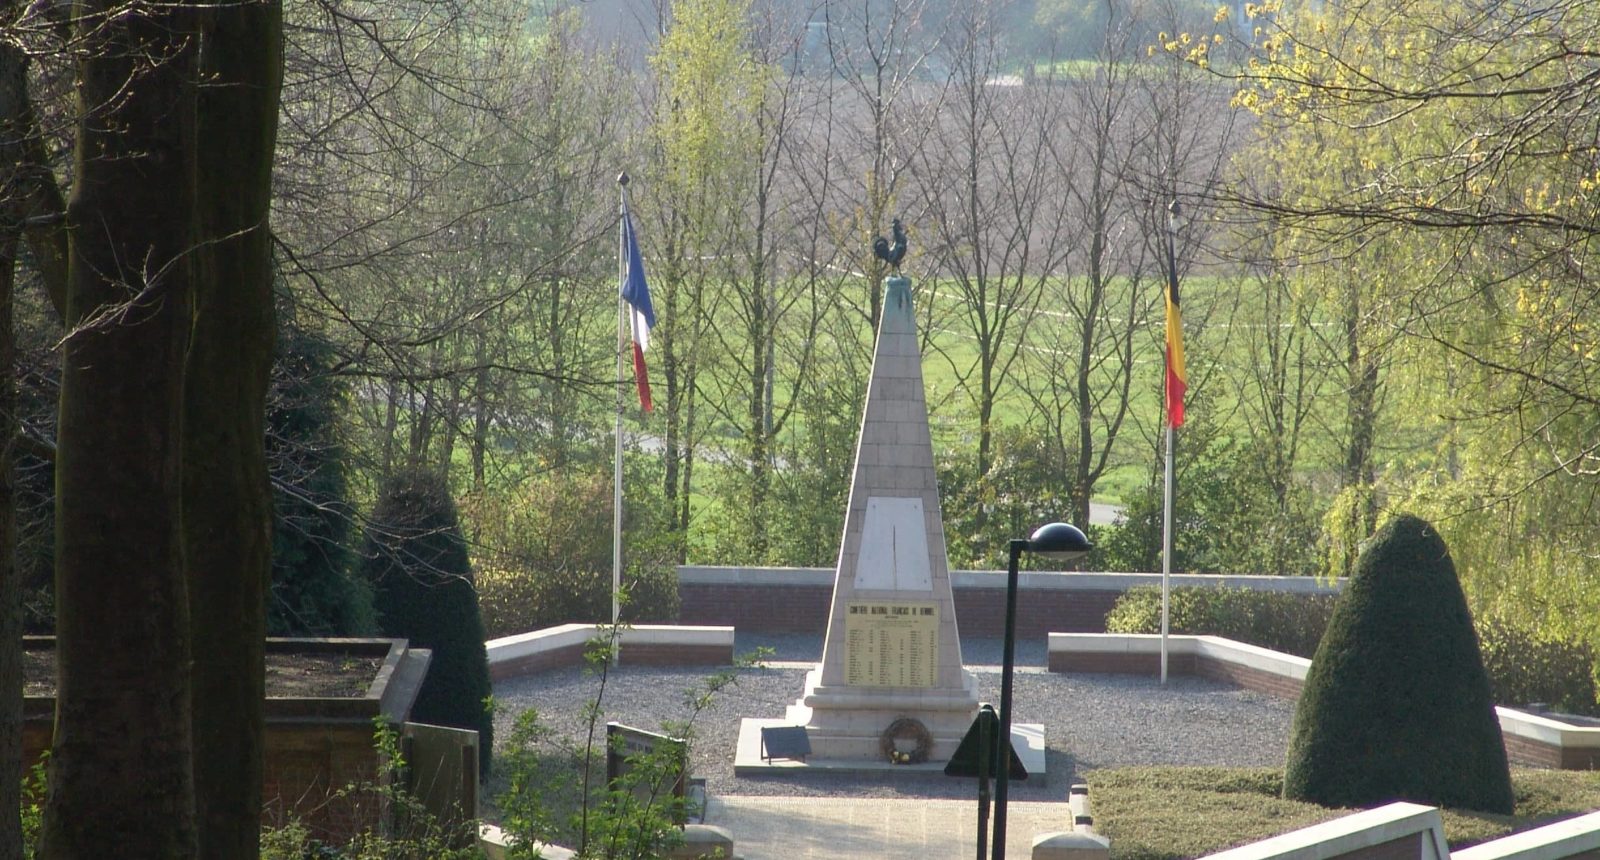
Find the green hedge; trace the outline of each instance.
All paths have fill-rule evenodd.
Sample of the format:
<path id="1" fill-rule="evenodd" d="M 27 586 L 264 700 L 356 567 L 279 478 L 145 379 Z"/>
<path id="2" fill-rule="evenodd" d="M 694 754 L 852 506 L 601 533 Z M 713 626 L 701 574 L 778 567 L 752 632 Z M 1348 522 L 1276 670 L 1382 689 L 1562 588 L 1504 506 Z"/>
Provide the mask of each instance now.
<path id="1" fill-rule="evenodd" d="M 491 694 L 483 627 L 471 567 L 456 507 L 441 476 L 424 469 L 403 470 L 385 481 L 369 522 L 360 571 L 372 589 L 382 635 L 408 639 L 413 647 L 430 649 L 433 657 L 409 718 L 417 722 L 476 730 L 479 734 L 480 773 L 488 775 L 493 745 L 493 719 L 488 707 Z"/>
<path id="2" fill-rule="evenodd" d="M 1307 658 L 1313 654 L 1331 615 L 1335 600 L 1333 595 L 1311 595 L 1229 588 L 1187 587 L 1171 589 L 1169 632 L 1176 634 L 1220 636 Z M 1159 587 L 1135 587 L 1120 597 L 1106 618 L 1106 630 L 1113 633 L 1156 633 L 1160 631 L 1161 593 Z"/>
<path id="3" fill-rule="evenodd" d="M 1553 639 L 1507 623 L 1491 619 L 1478 622 L 1477 629 L 1483 659 L 1496 703 L 1519 707 L 1538 701 L 1559 712 L 1587 715 L 1600 715 L 1594 679 L 1596 656 L 1593 648 L 1586 643 Z"/>
<path id="4" fill-rule="evenodd" d="M 1504 814 L 1513 812 L 1513 796 L 1502 738 L 1471 617 L 1446 545 L 1429 522 L 1403 514 L 1379 529 L 1365 547 L 1312 660 L 1296 709 L 1286 759 L 1283 797 L 1331 806 L 1369 806 L 1397 799 Z"/>
<path id="5" fill-rule="evenodd" d="M 612 594 L 610 570 L 590 566 L 539 570 L 528 568 L 501 568 L 486 566 L 477 570 L 477 588 L 487 636 L 491 639 L 567 623 L 588 623 L 610 621 Z M 631 569 L 625 572 L 624 587 L 628 599 L 622 607 L 621 620 L 632 624 L 671 623 L 677 620 L 679 599 L 676 569 L 665 566 Z"/>

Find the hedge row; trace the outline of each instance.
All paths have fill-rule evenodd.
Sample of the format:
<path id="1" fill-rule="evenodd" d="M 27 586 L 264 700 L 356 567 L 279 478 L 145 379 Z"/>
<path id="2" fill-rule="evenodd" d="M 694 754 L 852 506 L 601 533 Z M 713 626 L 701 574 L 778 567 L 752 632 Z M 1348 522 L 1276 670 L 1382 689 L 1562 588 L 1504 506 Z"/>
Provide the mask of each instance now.
<path id="1" fill-rule="evenodd" d="M 1188 587 L 1171 589 L 1169 631 L 1174 634 L 1220 636 L 1310 659 L 1332 614 L 1335 598 L 1331 595 L 1306 595 L 1241 589 Z M 1158 587 L 1135 587 L 1120 597 L 1106 618 L 1106 630 L 1112 633 L 1156 633 L 1160 631 L 1161 593 Z"/>

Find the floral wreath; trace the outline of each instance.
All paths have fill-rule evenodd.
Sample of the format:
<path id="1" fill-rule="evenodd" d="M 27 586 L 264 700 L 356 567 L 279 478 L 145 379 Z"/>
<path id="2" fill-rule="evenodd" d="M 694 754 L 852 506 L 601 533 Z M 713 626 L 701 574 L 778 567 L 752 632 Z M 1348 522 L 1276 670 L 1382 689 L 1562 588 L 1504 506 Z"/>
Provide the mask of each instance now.
<path id="1" fill-rule="evenodd" d="M 924 724 L 913 718 L 902 717 L 892 722 L 879 738 L 880 753 L 890 762 L 896 764 L 917 764 L 927 761 L 933 745 L 933 738 Z M 911 741 L 915 746 L 909 752 L 901 750 L 896 741 Z"/>

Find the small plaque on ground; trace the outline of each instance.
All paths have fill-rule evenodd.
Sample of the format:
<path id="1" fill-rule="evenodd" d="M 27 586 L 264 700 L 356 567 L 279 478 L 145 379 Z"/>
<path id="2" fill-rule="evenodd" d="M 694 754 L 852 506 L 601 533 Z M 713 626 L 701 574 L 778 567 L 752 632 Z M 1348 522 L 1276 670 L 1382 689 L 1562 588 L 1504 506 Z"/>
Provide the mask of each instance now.
<path id="1" fill-rule="evenodd" d="M 804 726 L 769 726 L 761 728 L 762 759 L 769 762 L 776 758 L 796 759 L 802 761 L 811 754 L 809 739 Z"/>

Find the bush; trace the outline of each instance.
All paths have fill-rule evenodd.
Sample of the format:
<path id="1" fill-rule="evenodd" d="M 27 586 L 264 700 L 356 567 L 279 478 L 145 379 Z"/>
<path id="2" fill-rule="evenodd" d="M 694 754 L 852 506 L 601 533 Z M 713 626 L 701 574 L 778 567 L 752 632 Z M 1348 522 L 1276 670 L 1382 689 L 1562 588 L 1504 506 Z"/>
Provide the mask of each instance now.
<path id="1" fill-rule="evenodd" d="M 1469 611 L 1446 546 L 1430 524 L 1406 514 L 1381 527 L 1362 554 L 1313 659 L 1293 720 L 1285 773 L 1284 797 L 1333 806 L 1367 806 L 1396 799 L 1505 814 L 1512 813 L 1513 800 L 1503 743 Z"/>
<path id="2" fill-rule="evenodd" d="M 510 490 L 478 492 L 464 502 L 465 515 L 474 527 L 478 595 L 486 631 L 490 639 L 559 624 L 610 621 L 612 584 L 611 488 L 609 475 L 581 474 L 552 474 L 533 479 Z M 634 528 L 630 521 L 625 524 L 624 589 L 627 594 L 621 620 L 634 623 L 675 621 L 679 606 L 674 545 L 667 541 L 646 539 L 652 528 Z"/>
<path id="3" fill-rule="evenodd" d="M 415 721 L 479 731 L 480 773 L 488 774 L 493 744 L 493 722 L 487 705 L 491 694 L 484 635 L 471 568 L 454 503 L 443 480 L 434 473 L 408 469 L 386 480 L 372 515 L 363 556 L 362 574 L 372 587 L 382 635 L 407 638 L 413 646 L 432 650 L 432 661 L 410 716 Z"/>
<path id="4" fill-rule="evenodd" d="M 273 560 L 266 626 L 272 636 L 369 636 L 376 628 L 371 593 L 356 576 L 352 529 L 355 514 L 348 500 L 347 459 L 339 417 L 346 400 L 345 386 L 332 371 L 334 349 L 328 340 L 295 324 L 291 308 L 280 308 L 281 328 L 266 414 L 267 428 L 266 449 L 273 479 L 274 499 Z"/>
<path id="5" fill-rule="evenodd" d="M 1600 716 L 1593 673 L 1596 655 L 1588 643 L 1551 638 L 1500 620 L 1491 619 L 1479 623 L 1478 632 L 1485 669 L 1488 673 L 1495 702 L 1520 708 L 1531 703 L 1544 703 L 1558 712 Z"/>
<path id="6" fill-rule="evenodd" d="M 1184 587 L 1171 590 L 1169 605 L 1169 630 L 1176 634 L 1221 636 L 1265 648 L 1308 658 L 1313 654 L 1337 602 L 1334 595 L 1310 595 L 1228 588 Z M 1158 633 L 1160 629 L 1160 587 L 1134 587 L 1119 598 L 1106 618 L 1106 630 L 1112 633 Z"/>

